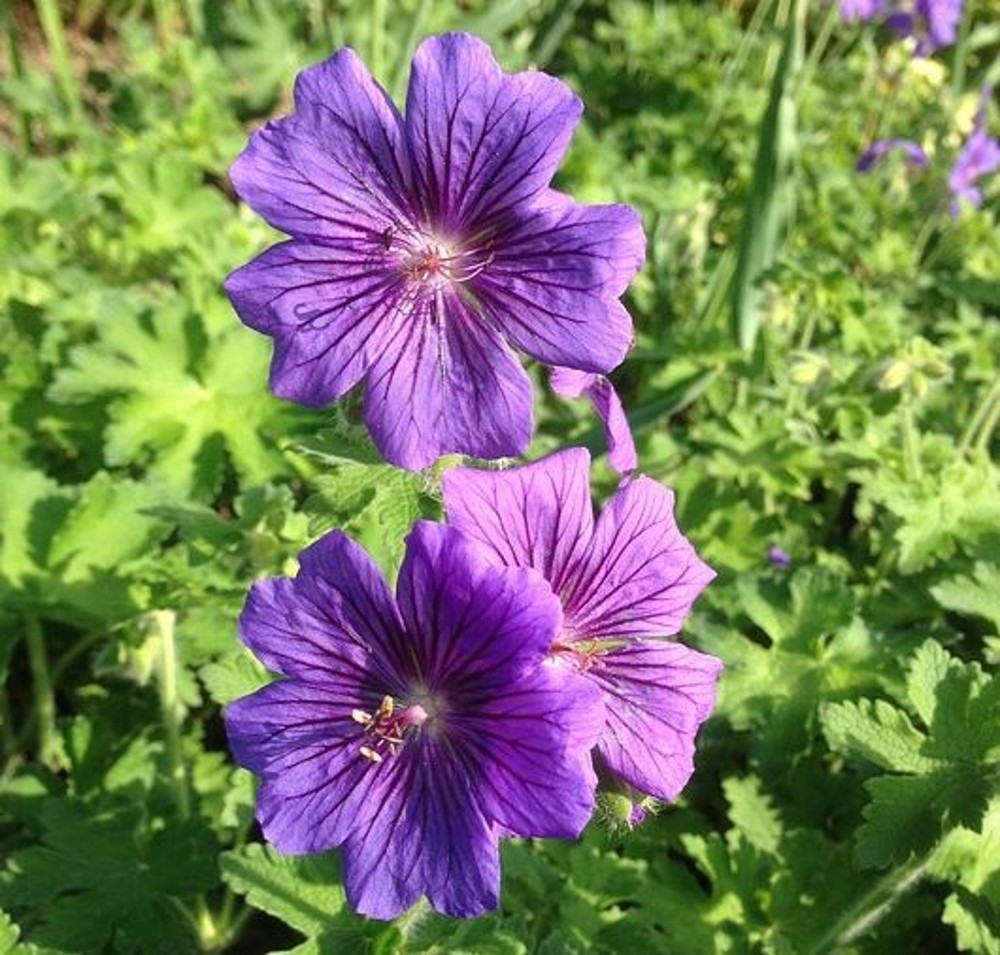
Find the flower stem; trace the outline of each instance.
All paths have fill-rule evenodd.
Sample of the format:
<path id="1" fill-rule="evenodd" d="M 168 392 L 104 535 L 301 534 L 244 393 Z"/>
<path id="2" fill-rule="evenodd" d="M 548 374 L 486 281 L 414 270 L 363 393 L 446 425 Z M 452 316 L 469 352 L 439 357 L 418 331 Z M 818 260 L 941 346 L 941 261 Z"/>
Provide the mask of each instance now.
<path id="1" fill-rule="evenodd" d="M 384 79 L 385 21 L 386 13 L 385 0 L 372 0 L 371 11 L 371 55 L 370 59 L 372 75 L 382 82 Z"/>
<path id="2" fill-rule="evenodd" d="M 57 0 L 38 0 L 37 7 L 40 21 L 61 92 L 74 119 L 81 120 L 83 113 L 79 89 L 70 58 L 63 25 Z"/>
<path id="3" fill-rule="evenodd" d="M 426 897 L 421 896 L 411 908 L 395 921 L 395 926 L 403 937 L 405 943 L 412 935 L 416 929 L 427 917 L 430 913 L 430 908 Z"/>
<path id="4" fill-rule="evenodd" d="M 38 758 L 41 763 L 48 765 L 53 762 L 55 755 L 56 725 L 56 710 L 53 686 L 51 679 L 47 654 L 40 620 L 32 614 L 26 618 L 26 642 L 34 690 L 34 707 L 38 740 Z"/>
<path id="5" fill-rule="evenodd" d="M 159 686 L 161 713 L 165 734 L 168 777 L 179 819 L 183 822 L 191 818 L 191 796 L 183 756 L 181 726 L 181 706 L 178 694 L 175 630 L 176 614 L 170 610 L 159 610 L 152 613 L 152 621 L 159 638 L 160 651 Z M 202 951 L 213 951 L 219 947 L 220 935 L 218 927 L 203 895 L 197 895 L 192 920 Z"/>
<path id="6" fill-rule="evenodd" d="M 937 849 L 937 845 L 924 857 L 915 859 L 890 871 L 878 881 L 841 915 L 808 951 L 805 955 L 823 955 L 828 952 L 840 952 L 872 930 L 891 910 L 897 902 L 920 882 L 932 864 Z"/>
<path id="7" fill-rule="evenodd" d="M 975 444 L 975 451 L 985 453 L 988 451 L 989 443 L 1000 418 L 1000 393 L 997 393 L 981 424 L 978 437 Z"/>
<path id="8" fill-rule="evenodd" d="M 911 389 L 907 386 L 901 395 L 900 414 L 901 435 L 904 459 L 904 472 L 908 481 L 912 482 L 920 479 L 922 475 L 922 468 L 918 448 L 918 442 L 913 413 L 913 399 Z"/>
<path id="9" fill-rule="evenodd" d="M 24 78 L 24 67 L 11 7 L 11 0 L 0 0 L 0 25 L 3 29 L 4 35 L 4 49 L 11 75 L 19 79 Z M 30 117 L 24 109 L 19 107 L 17 110 L 20 144 L 24 153 L 30 153 L 33 145 L 31 130 Z"/>
<path id="10" fill-rule="evenodd" d="M 984 422 L 992 418 L 994 427 L 996 423 L 995 409 L 1000 406 L 1000 376 L 998 376 L 971 417 L 959 441 L 958 450 L 960 457 L 965 455 L 978 435 L 984 434 L 983 427 Z M 985 441 L 981 445 L 985 447 Z"/>
<path id="11" fill-rule="evenodd" d="M 169 782 L 180 819 L 184 821 L 190 817 L 190 796 L 182 753 L 180 723 L 180 707 L 177 684 L 177 664 L 174 631 L 175 615 L 172 610 L 153 611 L 152 618 L 159 637 L 160 650 L 159 687 L 162 719 L 164 728 Z"/>

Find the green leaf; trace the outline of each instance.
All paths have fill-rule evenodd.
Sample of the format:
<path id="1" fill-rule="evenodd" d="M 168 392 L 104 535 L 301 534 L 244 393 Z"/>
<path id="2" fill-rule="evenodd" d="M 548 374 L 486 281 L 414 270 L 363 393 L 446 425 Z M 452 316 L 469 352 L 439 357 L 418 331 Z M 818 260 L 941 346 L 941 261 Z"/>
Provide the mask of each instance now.
<path id="1" fill-rule="evenodd" d="M 105 450 L 108 465 L 133 465 L 138 461 L 149 461 L 150 473 L 182 493 L 193 487 L 203 494 L 213 492 L 221 479 L 226 450 L 241 477 L 249 483 L 261 483 L 284 472 L 284 464 L 267 437 L 281 432 L 291 414 L 266 392 L 267 350 L 264 341 L 238 326 L 212 337 L 202 351 L 188 339 L 186 317 L 181 308 L 167 305 L 148 316 L 133 316 L 106 331 L 98 344 L 78 348 L 72 353 L 70 366 L 61 370 L 50 393 L 60 401 L 78 401 L 100 396 L 112 396 Z"/>
<path id="2" fill-rule="evenodd" d="M 197 822 L 174 822 L 152 833 L 145 827 L 142 811 L 131 807 L 99 809 L 69 799 L 47 799 L 41 811 L 42 844 L 12 853 L 0 877 L 0 904 L 36 912 L 38 921 L 32 932 L 33 941 L 75 951 L 101 951 L 107 946 L 124 953 L 193 953 L 196 947 L 190 924 L 177 908 L 176 899 L 211 889 L 216 882 L 211 839 Z"/>
<path id="3" fill-rule="evenodd" d="M 854 597 L 842 579 L 832 571 L 821 567 L 807 567 L 794 572 L 789 583 L 762 576 L 744 575 L 739 578 L 737 585 L 742 607 L 752 621 L 783 649 L 807 653 L 814 653 L 822 637 L 832 636 L 850 623 L 853 613 Z"/>
<path id="4" fill-rule="evenodd" d="M 795 184 L 794 167 L 797 151 L 797 114 L 795 98 L 796 81 L 802 65 L 807 7 L 805 0 L 797 0 L 788 18 L 780 60 L 772 82 L 769 101 L 757 137 L 757 152 L 740 235 L 739 252 L 732 287 L 732 318 L 735 337 L 740 347 L 748 353 L 754 350 L 761 319 L 759 282 L 763 273 L 774 264 L 794 207 Z"/>
<path id="5" fill-rule="evenodd" d="M 1000 565 L 992 563 L 978 562 L 974 566 L 972 575 L 961 575 L 950 578 L 935 586 L 931 587 L 930 591 L 939 604 L 947 609 L 983 618 L 991 622 L 996 632 L 1000 633 Z"/>
<path id="6" fill-rule="evenodd" d="M 974 894 L 962 886 L 958 886 L 954 892 L 946 899 L 942 916 L 942 921 L 953 926 L 955 930 L 958 949 L 983 955 L 1000 955 L 1000 913 L 992 906 L 988 900 Z"/>
<path id="7" fill-rule="evenodd" d="M 859 865 L 866 867 L 882 867 L 901 864 L 913 855 L 928 851 L 947 828 L 958 824 L 977 825 L 982 815 L 989 793 L 989 783 L 983 776 L 957 771 L 945 771 L 925 776 L 882 776 L 870 780 L 864 785 L 872 800 L 864 809 L 865 821 L 857 833 L 856 854 Z"/>
<path id="8" fill-rule="evenodd" d="M 296 950 L 330 953 L 365 949 L 366 940 L 373 936 L 372 924 L 353 916 L 346 907 L 338 857 L 333 853 L 304 856 L 284 856 L 268 845 L 251 844 L 241 849 L 223 853 L 219 860 L 224 880 L 236 892 L 245 896 L 249 904 L 281 920 L 307 937 L 314 945 Z"/>
<path id="9" fill-rule="evenodd" d="M 72 500 L 71 492 L 61 489 L 57 483 L 40 472 L 0 464 L 0 485 L 3 489 L 0 499 L 0 578 L 16 587 L 28 576 L 39 572 L 46 562 L 48 548 L 55 530 L 65 517 Z"/>
<path id="10" fill-rule="evenodd" d="M 723 791 L 730 807 L 729 817 L 735 828 L 740 831 L 750 844 L 767 853 L 776 853 L 784 831 L 781 820 L 770 797 L 763 792 L 760 779 L 754 776 L 742 778 L 730 777 L 723 782 Z"/>
<path id="11" fill-rule="evenodd" d="M 940 761 L 922 755 L 921 748 L 926 743 L 926 736 L 915 728 L 905 712 L 881 700 L 864 700 L 825 705 L 821 710 L 824 731 L 831 749 L 848 757 L 864 759 L 888 771 L 922 774 L 931 772 L 941 767 Z"/>

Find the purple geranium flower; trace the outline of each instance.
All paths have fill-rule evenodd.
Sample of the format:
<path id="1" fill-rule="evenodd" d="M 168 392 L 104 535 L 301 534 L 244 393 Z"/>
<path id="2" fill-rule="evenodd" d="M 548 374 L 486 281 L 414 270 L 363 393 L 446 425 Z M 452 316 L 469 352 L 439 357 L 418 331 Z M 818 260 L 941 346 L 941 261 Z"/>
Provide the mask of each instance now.
<path id="1" fill-rule="evenodd" d="M 643 260 L 645 242 L 638 214 L 627 205 L 581 206 L 549 186 L 583 108 L 565 83 L 539 72 L 503 73 L 486 44 L 467 34 L 449 34 L 424 40 L 414 58 L 404 118 L 350 48 L 299 75 L 295 89 L 295 114 L 260 128 L 230 171 L 237 193 L 271 224 L 292 236 L 229 276 L 225 287 L 243 321 L 276 341 L 270 384 L 276 394 L 313 406 L 326 405 L 364 380 L 364 419 L 383 457 L 406 468 L 422 468 L 447 451 L 489 458 L 521 454 L 530 440 L 532 397 L 529 380 L 511 346 L 542 362 L 605 374 L 621 362 L 632 340 L 632 321 L 618 299 Z"/>
<path id="2" fill-rule="evenodd" d="M 285 853 L 309 853 L 341 845 L 348 899 L 359 912 L 378 918 L 393 918 L 423 894 L 440 912 L 467 918 L 497 906 L 499 889 L 498 839 L 503 835 L 576 837 L 591 816 L 596 781 L 586 755 L 599 734 L 604 715 L 599 695 L 583 678 L 544 661 L 560 624 L 560 605 L 536 572 L 493 568 L 457 530 L 421 521 L 410 535 L 395 597 L 366 553 L 339 532 L 332 532 L 303 552 L 297 578 L 264 580 L 252 588 L 240 621 L 242 639 L 267 667 L 287 677 L 229 705 L 224 716 L 236 761 L 263 777 L 256 810 L 266 838 Z"/>
<path id="3" fill-rule="evenodd" d="M 891 138 L 877 141 L 860 155 L 856 163 L 856 172 L 867 173 L 889 153 L 895 151 L 900 151 L 904 153 L 908 165 L 920 168 L 926 168 L 929 163 L 928 157 L 920 145 L 914 141 L 902 138 Z"/>
<path id="4" fill-rule="evenodd" d="M 888 0 L 840 0 L 839 6 L 841 17 L 846 21 L 867 21 L 875 18 L 885 12 Z"/>
<path id="5" fill-rule="evenodd" d="M 1000 169 L 1000 142 L 986 132 L 987 108 L 991 94 L 990 88 L 984 88 L 980 106 L 970 135 L 958 156 L 950 173 L 948 183 L 954 198 L 949 209 L 954 217 L 960 214 L 963 201 L 975 209 L 982 205 L 982 190 L 975 184 L 977 180 Z"/>
<path id="6" fill-rule="evenodd" d="M 550 383 L 554 393 L 567 398 L 578 398 L 585 395 L 589 399 L 594 410 L 602 422 L 605 434 L 608 462 L 619 474 L 628 474 L 637 467 L 637 456 L 634 441 L 622 403 L 612 383 L 604 376 L 562 368 L 552 368 L 550 376 Z"/>
<path id="7" fill-rule="evenodd" d="M 523 467 L 497 472 L 459 468 L 446 471 L 442 483 L 449 522 L 481 543 L 492 561 L 503 566 L 533 567 L 543 574 L 563 603 L 564 625 L 552 648 L 553 657 L 597 685 L 604 697 L 607 719 L 597 750 L 609 770 L 635 788 L 663 799 L 675 799 L 693 772 L 694 738 L 712 708 L 721 661 L 670 641 L 649 639 L 677 633 L 695 598 L 714 576 L 674 524 L 672 492 L 641 476 L 622 485 L 595 523 L 589 491 L 589 454 L 583 449 L 569 449 Z"/>
<path id="8" fill-rule="evenodd" d="M 928 56 L 938 49 L 952 44 L 956 41 L 958 27 L 962 16 L 963 0 L 908 0 L 908 2 L 896 5 L 897 9 L 889 16 L 887 23 L 901 38 L 913 37 L 916 41 L 916 53 L 921 56 Z"/>

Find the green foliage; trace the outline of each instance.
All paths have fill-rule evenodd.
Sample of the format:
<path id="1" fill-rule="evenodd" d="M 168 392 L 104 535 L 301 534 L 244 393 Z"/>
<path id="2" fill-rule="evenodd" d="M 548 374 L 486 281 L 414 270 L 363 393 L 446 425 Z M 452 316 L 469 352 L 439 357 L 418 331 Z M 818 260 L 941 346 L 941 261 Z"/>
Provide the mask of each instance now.
<path id="1" fill-rule="evenodd" d="M 905 711 L 883 701 L 865 700 L 827 705 L 822 718 L 830 748 L 848 757 L 865 759 L 891 774 L 873 778 L 864 783 L 871 800 L 865 811 L 865 822 L 857 831 L 857 852 L 860 865 L 881 866 L 905 861 L 911 854 L 928 852 L 949 828 L 959 825 L 978 830 L 991 793 L 997 758 L 1000 753 L 1000 681 L 985 675 L 977 664 L 963 664 L 934 642 L 929 640 L 918 649 L 907 675 L 905 699 L 926 729 L 915 727 Z"/>
<path id="2" fill-rule="evenodd" d="M 1000 687 L 1000 335 L 998 179 L 984 179 L 984 209 L 951 218 L 945 179 L 986 83 L 1000 79 L 997 0 L 972 5 L 964 46 L 916 60 L 885 30 L 839 21 L 836 3 L 471 0 L 462 3 L 241 0 L 228 4 L 91 0 L 73 5 L 27 4 L 0 5 L 5 44 L 0 100 L 0 648 L 0 952 L 261 951 L 407 953 L 775 953 L 950 951 L 1000 954 Z M 268 342 L 238 323 L 220 288 L 226 273 L 274 241 L 274 233 L 235 202 L 225 172 L 252 127 L 287 110 L 294 72 L 349 43 L 402 101 L 410 53 L 424 33 L 467 28 L 487 38 L 508 70 L 539 66 L 568 80 L 587 107 L 556 184 L 582 201 L 635 203 L 648 233 L 647 262 L 625 299 L 636 323 L 636 347 L 614 378 L 634 425 L 642 470 L 676 489 L 679 523 L 718 573 L 680 638 L 724 660 L 717 710 L 699 737 L 696 775 L 681 799 L 633 831 L 592 828 L 577 842 L 507 842 L 501 911 L 468 923 L 416 910 L 387 926 L 349 913 L 336 854 L 289 859 L 260 844 L 253 819 L 255 780 L 227 754 L 221 708 L 272 679 L 239 642 L 236 619 L 253 580 L 296 573 L 295 554 L 333 526 L 357 538 L 392 577 L 414 520 L 440 518 L 439 472 L 406 474 L 379 461 L 360 425 L 358 394 L 322 413 L 306 412 L 267 393 Z M 545 395 L 540 374 L 533 456 L 576 442 L 604 450 L 590 409 Z M 919 137 L 933 161 L 923 174 L 891 158 L 864 177 L 852 165 L 874 138 Z M 773 545 L 792 555 L 787 570 L 767 563 Z M 616 481 L 598 465 L 598 496 Z"/>
<path id="3" fill-rule="evenodd" d="M 11 854 L 0 880 L 0 898 L 5 906 L 34 907 L 41 916 L 31 934 L 41 944 L 72 951 L 98 951 L 108 945 L 121 952 L 181 952 L 197 950 L 191 928 L 171 897 L 189 897 L 212 886 L 215 878 L 210 842 L 201 828 L 176 823 L 149 836 L 142 832 L 142 810 L 124 809 L 94 812 L 84 805 L 64 799 L 50 799 L 43 805 L 38 819 L 42 830 L 40 844 Z"/>

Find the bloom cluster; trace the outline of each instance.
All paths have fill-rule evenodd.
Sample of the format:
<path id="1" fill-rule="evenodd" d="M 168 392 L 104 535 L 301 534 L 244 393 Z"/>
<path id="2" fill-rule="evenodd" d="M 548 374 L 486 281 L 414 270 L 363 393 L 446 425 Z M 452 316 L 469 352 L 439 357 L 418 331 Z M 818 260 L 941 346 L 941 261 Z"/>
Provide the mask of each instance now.
<path id="1" fill-rule="evenodd" d="M 937 50 L 955 43 L 963 9 L 963 0 L 840 0 L 840 15 L 847 21 L 868 21 L 877 20 L 885 23 L 900 37 L 914 39 L 917 56 L 928 56 Z"/>
<path id="2" fill-rule="evenodd" d="M 984 87 L 971 130 L 953 162 L 947 182 L 951 196 L 949 211 L 953 217 L 959 216 L 964 206 L 979 208 L 984 200 L 978 181 L 1000 169 L 1000 142 L 987 131 L 988 106 L 992 93 L 991 87 Z M 909 139 L 891 138 L 877 141 L 859 157 L 856 166 L 858 172 L 867 173 L 892 152 L 902 152 L 910 166 L 926 170 L 931 160 L 919 144 Z"/>
<path id="3" fill-rule="evenodd" d="M 464 34 L 426 39 L 415 55 L 404 119 L 349 49 L 299 75 L 295 114 L 258 130 L 231 170 L 236 190 L 262 217 L 291 236 L 230 276 L 225 286 L 243 322 L 275 339 L 271 384 L 276 394 L 322 406 L 363 382 L 365 420 L 377 447 L 391 463 L 420 469 L 445 452 L 492 458 L 522 453 L 531 437 L 531 386 L 511 346 L 550 366 L 552 390 L 567 397 L 588 396 L 606 428 L 609 463 L 627 477 L 596 519 L 591 501 L 589 452 L 574 447 L 505 471 L 454 466 L 441 479 L 446 521 L 413 526 L 394 590 L 361 547 L 335 529 L 300 554 L 298 575 L 255 583 L 239 621 L 245 645 L 280 679 L 228 706 L 224 717 L 236 761 L 262 778 L 256 812 L 266 839 L 286 853 L 341 849 L 348 900 L 363 915 L 392 919 L 424 895 L 438 912 L 469 918 L 496 907 L 500 888 L 499 842 L 508 837 L 577 837 L 594 813 L 599 779 L 630 801 L 629 826 L 644 818 L 643 799 L 675 800 L 693 773 L 696 734 L 712 710 L 721 661 L 672 640 L 713 573 L 676 527 L 671 491 L 635 472 L 636 452 L 621 403 L 607 377 L 631 344 L 631 320 L 618 299 L 643 259 L 644 239 L 638 215 L 629 206 L 581 206 L 549 185 L 582 108 L 567 86 L 542 73 L 503 74 L 485 44 Z"/>

